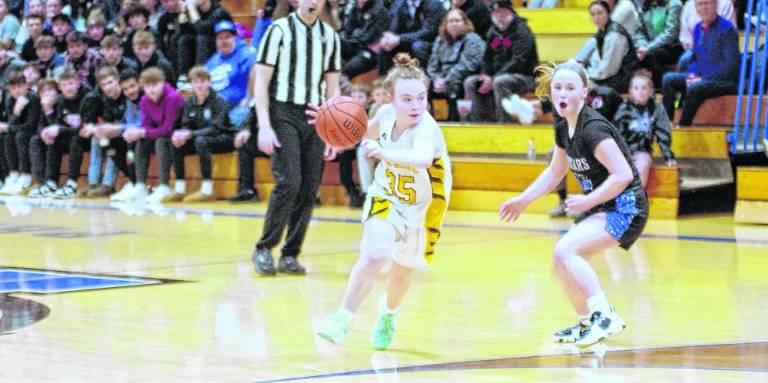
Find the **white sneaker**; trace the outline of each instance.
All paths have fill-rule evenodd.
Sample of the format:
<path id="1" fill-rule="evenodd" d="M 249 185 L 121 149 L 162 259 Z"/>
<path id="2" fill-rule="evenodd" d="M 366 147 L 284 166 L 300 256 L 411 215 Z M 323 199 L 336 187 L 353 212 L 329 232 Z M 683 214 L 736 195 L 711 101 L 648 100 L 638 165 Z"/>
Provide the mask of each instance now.
<path id="1" fill-rule="evenodd" d="M 605 314 L 598 311 L 592 313 L 590 326 L 582 329 L 580 338 L 576 341 L 576 345 L 581 348 L 589 347 L 607 338 L 622 332 L 627 327 L 624 321 L 611 306 L 611 312 Z"/>
<path id="2" fill-rule="evenodd" d="M 46 182 L 46 183 L 35 188 L 30 191 L 27 196 L 31 198 L 39 198 L 52 197 L 57 189 L 56 185 L 51 182 Z"/>
<path id="3" fill-rule="evenodd" d="M 13 184 L 8 185 L 6 189 L 6 193 L 10 195 L 18 195 L 20 194 L 31 185 L 31 177 L 28 175 L 20 175 Z"/>
<path id="4" fill-rule="evenodd" d="M 146 203 L 151 204 L 160 204 L 165 197 L 171 194 L 171 190 L 169 186 L 165 185 L 159 185 L 146 199 Z"/>
<path id="5" fill-rule="evenodd" d="M 580 337 L 581 330 L 583 326 L 580 322 L 570 327 L 565 328 L 553 334 L 552 339 L 554 343 L 575 343 Z"/>
<path id="6" fill-rule="evenodd" d="M 7 194 L 5 195 L 11 194 L 10 191 L 12 191 L 15 185 L 19 180 L 19 175 L 17 174 L 13 174 L 6 177 L 4 184 L 2 188 L 0 188 L 0 194 Z"/>
<path id="7" fill-rule="evenodd" d="M 520 98 L 520 96 L 516 94 L 512 94 L 511 96 L 501 100 L 502 108 L 509 114 L 516 117 L 521 124 L 531 124 L 534 119 L 534 110 L 532 105 L 527 100 Z"/>
<path id="8" fill-rule="evenodd" d="M 110 200 L 116 202 L 120 202 L 127 201 L 133 198 L 133 196 L 135 193 L 135 186 L 132 182 L 128 182 L 123 186 L 119 192 L 115 193 L 110 196 Z"/>
<path id="9" fill-rule="evenodd" d="M 138 187 L 138 185 L 134 185 L 131 195 L 123 202 L 129 202 L 137 204 L 144 204 L 146 201 L 148 195 L 148 191 L 146 187 Z"/>
<path id="10" fill-rule="evenodd" d="M 54 198 L 65 199 L 71 199 L 77 197 L 77 190 L 76 186 L 69 182 L 62 187 L 57 189 L 53 195 Z"/>

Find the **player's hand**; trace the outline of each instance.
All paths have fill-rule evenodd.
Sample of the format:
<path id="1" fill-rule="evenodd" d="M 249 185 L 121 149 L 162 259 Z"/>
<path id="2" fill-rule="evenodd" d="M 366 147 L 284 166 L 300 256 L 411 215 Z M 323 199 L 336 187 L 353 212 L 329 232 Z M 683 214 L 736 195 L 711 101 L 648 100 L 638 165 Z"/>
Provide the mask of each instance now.
<path id="1" fill-rule="evenodd" d="M 258 131 L 257 137 L 258 141 L 258 148 L 264 153 L 268 155 L 272 155 L 275 151 L 276 148 L 280 148 L 281 145 L 275 134 L 274 130 L 270 127 L 261 127 Z"/>
<path id="2" fill-rule="evenodd" d="M 247 129 L 246 129 L 237 133 L 234 140 L 234 144 L 235 148 L 240 148 L 244 146 L 251 137 L 251 132 Z"/>
<path id="3" fill-rule="evenodd" d="M 587 211 L 593 207 L 591 200 L 587 195 L 570 195 L 565 199 L 566 207 L 566 211 L 573 213 L 582 213 Z"/>
<path id="4" fill-rule="evenodd" d="M 667 167 L 672 167 L 677 166 L 677 163 L 675 159 L 668 159 L 670 160 L 666 160 L 666 162 L 665 162 Z"/>
<path id="5" fill-rule="evenodd" d="M 320 113 L 321 111 L 321 107 L 317 105 L 310 103 L 307 104 L 307 109 L 305 110 L 305 114 L 310 118 L 306 121 L 310 125 L 315 125 L 316 123 L 317 117 Z"/>
<path id="6" fill-rule="evenodd" d="M 29 103 L 29 99 L 25 96 L 22 96 L 17 99 L 13 109 L 13 114 L 17 116 L 21 115 L 24 109 Z"/>
<path id="7" fill-rule="evenodd" d="M 326 144 L 324 152 L 324 160 L 327 161 L 333 161 L 336 157 L 338 153 L 337 149 L 330 145 Z"/>
<path id="8" fill-rule="evenodd" d="M 379 144 L 378 142 L 368 139 L 362 140 L 361 147 L 366 158 L 375 158 L 382 159 L 383 152 L 383 148 Z"/>
<path id="9" fill-rule="evenodd" d="M 518 196 L 510 199 L 503 203 L 500 207 L 499 214 L 499 218 L 503 221 L 508 222 L 512 221 L 516 221 L 520 214 L 528 207 L 528 202 Z"/>

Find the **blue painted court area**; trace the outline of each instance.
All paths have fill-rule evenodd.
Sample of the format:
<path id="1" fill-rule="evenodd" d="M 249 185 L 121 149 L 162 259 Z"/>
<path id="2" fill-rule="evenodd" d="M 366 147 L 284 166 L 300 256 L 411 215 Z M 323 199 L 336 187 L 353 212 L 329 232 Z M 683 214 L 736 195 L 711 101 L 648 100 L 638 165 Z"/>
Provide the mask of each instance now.
<path id="1" fill-rule="evenodd" d="M 109 288 L 137 286 L 142 285 L 159 284 L 163 281 L 151 279 L 128 277 L 99 276 L 83 274 L 73 274 L 49 271 L 30 270 L 10 268 L 0 268 L 0 293 L 18 293 L 18 292 L 42 294 L 81 291 Z"/>

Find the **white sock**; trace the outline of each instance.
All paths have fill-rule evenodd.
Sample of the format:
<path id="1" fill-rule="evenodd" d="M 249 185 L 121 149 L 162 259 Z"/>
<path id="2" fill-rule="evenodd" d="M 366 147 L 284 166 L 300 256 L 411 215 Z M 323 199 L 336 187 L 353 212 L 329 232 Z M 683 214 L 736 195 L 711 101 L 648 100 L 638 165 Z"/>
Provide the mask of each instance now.
<path id="1" fill-rule="evenodd" d="M 158 192 L 170 192 L 170 188 L 169 185 L 161 184 L 155 189 L 157 193 Z"/>
<path id="2" fill-rule="evenodd" d="M 587 304 L 591 314 L 599 310 L 602 314 L 607 315 L 610 313 L 610 306 L 608 302 L 604 291 L 602 291 L 596 294 L 595 294 L 587 299 Z"/>
<path id="3" fill-rule="evenodd" d="M 342 307 L 340 307 L 338 311 L 339 314 L 342 315 L 347 322 L 351 322 L 354 316 L 354 313 Z"/>
<path id="4" fill-rule="evenodd" d="M 398 308 L 390 309 L 388 306 L 388 299 L 387 295 L 385 295 L 380 299 L 379 306 L 379 314 L 395 314 L 398 312 Z"/>
<path id="5" fill-rule="evenodd" d="M 200 188 L 201 193 L 208 195 L 212 195 L 213 191 L 213 187 L 212 180 L 203 180 L 201 186 L 201 190 Z"/>
<path id="6" fill-rule="evenodd" d="M 32 178 L 30 174 L 22 174 L 20 177 L 18 182 L 21 184 L 22 188 L 26 188 L 30 186 L 32 181 Z"/>
<path id="7" fill-rule="evenodd" d="M 184 180 L 176 180 L 175 183 L 175 192 L 179 194 L 185 194 L 186 190 L 186 184 Z"/>
<path id="8" fill-rule="evenodd" d="M 585 325 L 587 326 L 591 324 L 591 315 L 578 315 L 578 320 L 580 324 Z"/>

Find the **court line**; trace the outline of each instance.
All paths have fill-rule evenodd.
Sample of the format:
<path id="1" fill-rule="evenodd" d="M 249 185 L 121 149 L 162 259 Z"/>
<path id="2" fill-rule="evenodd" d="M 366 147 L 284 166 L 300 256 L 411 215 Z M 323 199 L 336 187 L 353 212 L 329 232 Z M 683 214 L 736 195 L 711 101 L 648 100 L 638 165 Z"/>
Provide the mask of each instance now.
<path id="1" fill-rule="evenodd" d="M 664 351 L 689 348 L 696 349 L 704 349 L 712 347 L 744 346 L 755 345 L 766 346 L 768 342 L 762 341 L 721 343 L 667 346 L 627 349 L 619 349 L 606 351 L 603 357 L 597 356 L 596 351 L 591 351 L 577 355 L 563 353 L 534 355 L 449 362 L 441 362 L 399 367 L 385 368 L 378 370 L 373 369 L 348 371 L 255 381 L 255 383 L 268 383 L 300 381 L 343 377 L 399 373 L 482 370 L 499 369 L 524 369 L 575 368 L 590 368 L 583 365 L 569 365 L 564 363 L 561 365 L 536 363 L 536 359 L 551 357 L 555 358 L 582 357 L 592 355 L 603 361 L 610 354 L 618 354 Z M 625 368 L 694 370 L 707 371 L 762 372 L 768 372 L 768 367 L 739 367 L 691 366 L 660 364 L 636 365 L 626 364 L 618 364 L 602 365 L 599 369 L 616 369 Z M 530 365 L 524 364 L 512 365 L 511 363 L 517 362 L 531 360 Z M 505 366 L 504 362 L 511 364 Z"/>
<path id="2" fill-rule="evenodd" d="M 19 199 L 14 202 L 32 206 L 54 208 L 70 209 L 71 208 L 87 210 L 110 211 L 120 211 L 119 207 L 110 205 L 75 202 L 70 200 L 26 199 Z M 655 239 L 666 239 L 688 241 L 768 245 L 768 239 L 738 239 L 734 237 L 693 235 L 644 234 L 640 237 Z M 169 208 L 156 205 L 155 210 L 149 209 L 141 210 L 146 213 L 153 213 L 160 212 L 169 214 L 180 213 L 195 215 L 210 215 L 218 217 L 227 217 L 257 219 L 265 219 L 265 213 L 247 212 L 233 212 L 197 209 L 191 208 Z M 516 232 L 525 232 L 561 235 L 568 231 L 563 229 L 488 225 L 449 223 L 445 223 L 443 227 Z M 322 222 L 356 224 L 360 224 L 360 219 L 356 218 L 332 217 L 323 217 L 313 216 L 311 220 L 315 222 Z M 7 204 L 8 197 L 1 197 L 0 204 Z"/>

